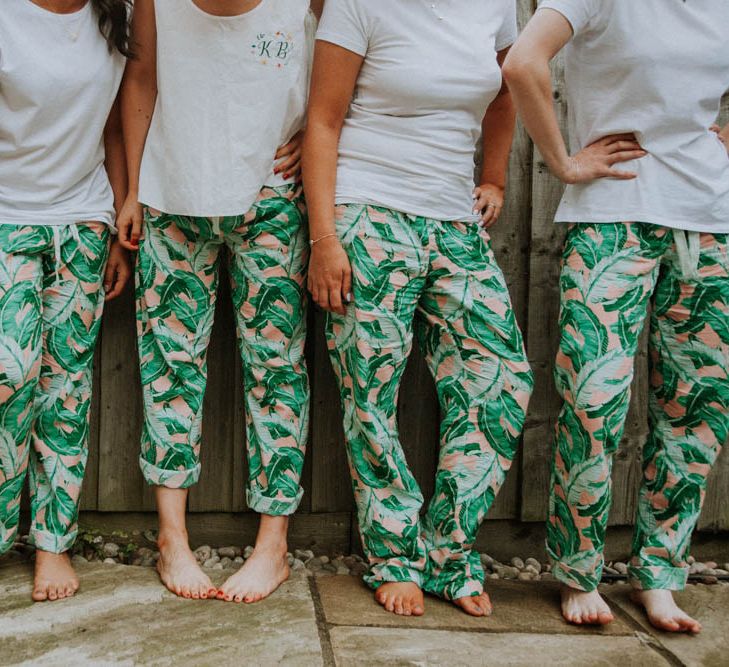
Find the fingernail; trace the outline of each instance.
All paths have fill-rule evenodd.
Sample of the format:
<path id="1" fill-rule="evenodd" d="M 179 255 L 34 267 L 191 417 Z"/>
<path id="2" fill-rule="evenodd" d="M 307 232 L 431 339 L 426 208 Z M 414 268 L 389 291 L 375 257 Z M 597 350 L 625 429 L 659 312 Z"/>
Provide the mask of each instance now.
<path id="1" fill-rule="evenodd" d="M 284 176 L 285 179 L 287 179 L 291 176 L 287 173 L 285 173 Z"/>
<path id="2" fill-rule="evenodd" d="M 350 293 L 348 293 L 345 298 L 346 298 L 346 300 L 349 304 L 352 300 L 352 294 Z"/>
<path id="3" fill-rule="evenodd" d="M 475 208 L 473 210 L 473 214 L 477 215 L 478 213 L 479 215 L 479 209 Z"/>

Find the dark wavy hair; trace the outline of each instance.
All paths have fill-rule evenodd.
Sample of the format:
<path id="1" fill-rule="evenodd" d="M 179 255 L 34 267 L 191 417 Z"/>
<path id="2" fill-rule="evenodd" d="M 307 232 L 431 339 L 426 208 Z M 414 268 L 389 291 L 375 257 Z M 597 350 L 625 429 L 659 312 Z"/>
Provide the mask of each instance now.
<path id="1" fill-rule="evenodd" d="M 133 54 L 130 37 L 130 22 L 132 11 L 132 0 L 90 0 L 98 18 L 99 29 L 107 41 L 110 53 L 116 50 L 129 59 Z"/>

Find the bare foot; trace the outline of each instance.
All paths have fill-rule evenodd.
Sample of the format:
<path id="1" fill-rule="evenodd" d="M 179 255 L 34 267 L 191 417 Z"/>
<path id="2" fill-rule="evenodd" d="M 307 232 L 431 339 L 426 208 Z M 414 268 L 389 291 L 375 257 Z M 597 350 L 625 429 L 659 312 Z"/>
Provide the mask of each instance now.
<path id="1" fill-rule="evenodd" d="M 57 600 L 72 597 L 79 588 L 79 581 L 67 553 L 58 554 L 37 550 L 35 560 L 34 585 L 31 598 L 35 601 Z"/>
<path id="2" fill-rule="evenodd" d="M 608 605 L 597 591 L 587 592 L 577 590 L 564 585 L 561 588 L 561 602 L 562 614 L 567 622 L 578 625 L 606 625 L 613 621 L 614 617 Z"/>
<path id="3" fill-rule="evenodd" d="M 700 623 L 691 617 L 678 607 L 670 590 L 633 590 L 631 596 L 634 602 L 644 608 L 651 624 L 658 629 L 670 632 L 685 632 L 697 635 L 702 629 Z"/>
<path id="4" fill-rule="evenodd" d="M 224 583 L 217 595 L 218 599 L 235 602 L 255 603 L 271 595 L 282 583 L 288 579 L 290 572 L 287 560 L 286 545 L 282 546 L 270 547 L 257 546 L 244 565 Z"/>
<path id="5" fill-rule="evenodd" d="M 375 593 L 375 599 L 380 604 L 388 611 L 398 615 L 409 616 L 422 616 L 425 612 L 423 591 L 414 583 L 410 582 L 388 582 L 380 586 Z"/>
<path id="6" fill-rule="evenodd" d="M 160 557 L 157 563 L 157 570 L 164 585 L 172 592 L 181 597 L 189 599 L 200 599 L 215 598 L 217 591 L 210 579 L 203 572 L 189 546 L 186 536 L 169 536 L 160 534 L 158 541 Z"/>
<path id="7" fill-rule="evenodd" d="M 488 594 L 484 592 L 477 596 L 464 597 L 453 600 L 453 603 L 471 616 L 479 617 L 490 616 L 494 610 Z"/>

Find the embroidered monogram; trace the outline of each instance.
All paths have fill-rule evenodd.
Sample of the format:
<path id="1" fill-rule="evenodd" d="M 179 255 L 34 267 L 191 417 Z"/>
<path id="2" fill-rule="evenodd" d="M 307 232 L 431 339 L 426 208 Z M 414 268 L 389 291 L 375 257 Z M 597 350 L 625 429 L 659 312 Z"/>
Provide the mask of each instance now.
<path id="1" fill-rule="evenodd" d="M 251 46 L 251 54 L 263 65 L 267 65 L 279 68 L 285 67 L 290 62 L 294 47 L 293 35 L 290 33 L 285 33 L 281 31 L 273 33 L 260 33 L 256 36 L 256 40 Z"/>

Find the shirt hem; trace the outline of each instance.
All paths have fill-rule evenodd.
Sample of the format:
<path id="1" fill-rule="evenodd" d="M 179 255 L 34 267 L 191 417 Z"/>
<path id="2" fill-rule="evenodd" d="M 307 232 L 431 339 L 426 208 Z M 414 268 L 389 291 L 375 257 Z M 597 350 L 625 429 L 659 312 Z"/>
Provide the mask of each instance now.
<path id="1" fill-rule="evenodd" d="M 77 216 L 71 217 L 63 216 L 57 217 L 52 220 L 44 220 L 20 218 L 7 218 L 0 215 L 0 225 L 21 226 L 42 226 L 47 227 L 62 226 L 74 224 L 96 223 L 100 223 L 105 225 L 116 231 L 115 221 L 108 218 L 108 216 Z"/>
<path id="2" fill-rule="evenodd" d="M 633 215 L 626 215 L 618 214 L 609 219 L 603 217 L 591 216 L 581 216 L 577 219 L 560 215 L 556 216 L 554 222 L 560 224 L 614 224 L 620 222 L 634 222 L 640 224 L 648 224 L 691 232 L 725 234 L 729 233 L 729 221 L 724 225 L 719 225 L 716 223 L 687 223 L 683 221 L 678 221 L 674 219 L 660 218 L 653 216 L 646 217 Z"/>
<path id="3" fill-rule="evenodd" d="M 418 209 L 402 203 L 374 199 L 369 197 L 362 196 L 337 195 L 335 198 L 335 205 L 342 205 L 350 204 L 359 205 L 367 205 L 385 208 L 404 214 L 419 217 L 445 222 L 459 222 L 474 223 L 480 221 L 480 216 L 472 214 L 459 216 L 443 215 L 437 211 L 426 209 Z"/>

